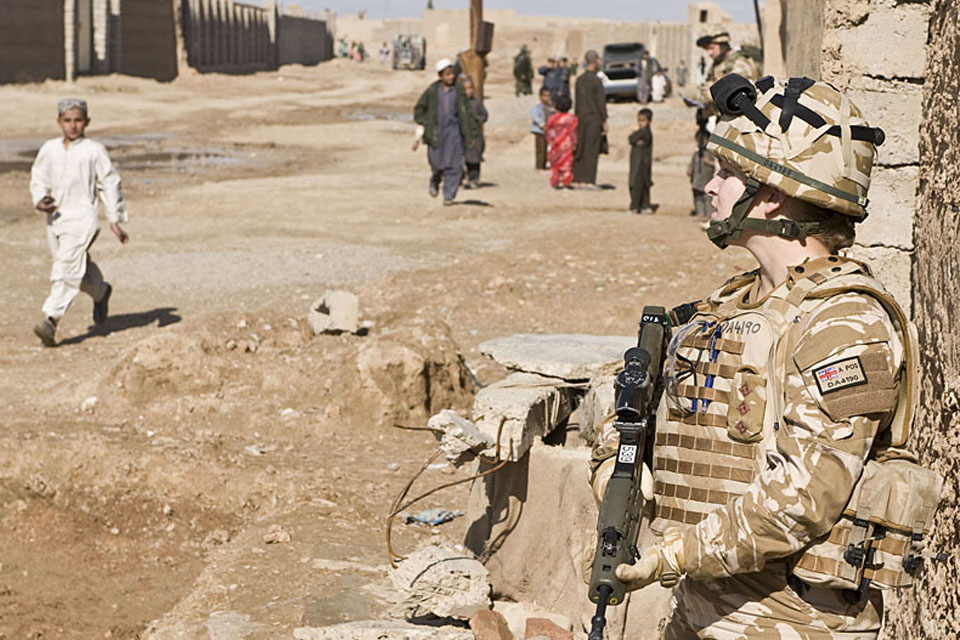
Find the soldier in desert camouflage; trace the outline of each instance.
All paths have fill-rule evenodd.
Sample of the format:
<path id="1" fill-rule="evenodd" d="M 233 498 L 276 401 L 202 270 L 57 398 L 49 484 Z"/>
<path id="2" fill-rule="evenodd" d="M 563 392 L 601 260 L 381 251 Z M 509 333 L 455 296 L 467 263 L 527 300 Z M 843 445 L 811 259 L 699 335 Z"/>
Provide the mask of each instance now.
<path id="1" fill-rule="evenodd" d="M 733 50 L 728 32 L 722 32 L 714 35 L 706 35 L 697 40 L 697 46 L 705 50 L 712 61 L 701 88 L 700 101 L 704 106 L 700 118 L 706 118 L 719 115 L 708 89 L 719 79 L 729 74 L 734 73 L 752 81 L 758 80 L 759 72 L 756 62 L 750 57 L 739 50 Z"/>
<path id="2" fill-rule="evenodd" d="M 854 240 L 855 224 L 866 217 L 867 195 L 876 149 L 884 137 L 848 98 L 829 85 L 800 77 L 783 82 L 767 77 L 755 85 L 732 75 L 713 87 L 713 96 L 724 114 L 707 144 L 721 168 L 706 188 L 716 208 L 708 235 L 718 247 L 742 246 L 756 258 L 760 268 L 732 279 L 697 305 L 697 312 L 673 333 L 664 365 L 665 390 L 657 415 L 652 478 L 646 470 L 643 485 L 652 530 L 662 536 L 634 565 L 619 565 L 616 575 L 633 590 L 658 582 L 675 588 L 671 615 L 663 630 L 664 639 L 876 639 L 883 619 L 882 589 L 909 585 L 938 497 L 940 478 L 920 468 L 905 448 L 915 403 L 918 348 L 914 328 L 866 264 L 839 255 Z M 597 438 L 591 463 L 594 494 L 600 499 L 613 468 L 618 433 L 607 424 Z"/>

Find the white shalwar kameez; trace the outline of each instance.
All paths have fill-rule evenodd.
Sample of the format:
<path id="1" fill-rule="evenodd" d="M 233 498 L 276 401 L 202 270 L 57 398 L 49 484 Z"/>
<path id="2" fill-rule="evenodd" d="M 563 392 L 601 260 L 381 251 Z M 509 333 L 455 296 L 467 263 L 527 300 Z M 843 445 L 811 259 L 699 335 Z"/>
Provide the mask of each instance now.
<path id="1" fill-rule="evenodd" d="M 113 166 L 107 151 L 101 143 L 84 137 L 74 140 L 65 149 L 63 136 L 44 142 L 32 166 L 30 188 L 34 205 L 47 196 L 52 197 L 58 208 L 47 215 L 47 237 L 53 260 L 51 275 L 52 284 L 50 293 L 43 305 L 43 312 L 48 317 L 58 321 L 66 312 L 78 292 L 83 291 L 99 302 L 107 292 L 107 286 L 98 267 L 89 257 L 88 251 L 100 231 L 98 216 L 98 198 L 103 201 L 109 223 L 127 222 L 128 217 L 119 175 Z"/>

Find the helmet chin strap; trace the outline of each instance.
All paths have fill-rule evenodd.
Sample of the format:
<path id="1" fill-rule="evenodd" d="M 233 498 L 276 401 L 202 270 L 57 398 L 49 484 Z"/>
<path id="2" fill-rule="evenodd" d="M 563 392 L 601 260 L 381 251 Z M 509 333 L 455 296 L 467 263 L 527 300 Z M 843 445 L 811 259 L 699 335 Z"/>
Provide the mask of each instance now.
<path id="1" fill-rule="evenodd" d="M 730 239 L 737 240 L 745 229 L 762 234 L 778 236 L 789 239 L 796 239 L 804 242 L 807 236 L 823 232 L 823 225 L 818 222 L 797 222 L 786 219 L 764 220 L 747 217 L 762 184 L 755 179 L 748 177 L 745 184 L 745 191 L 733 206 L 731 215 L 724 220 L 712 221 L 707 232 L 708 238 L 721 249 L 727 248 Z"/>

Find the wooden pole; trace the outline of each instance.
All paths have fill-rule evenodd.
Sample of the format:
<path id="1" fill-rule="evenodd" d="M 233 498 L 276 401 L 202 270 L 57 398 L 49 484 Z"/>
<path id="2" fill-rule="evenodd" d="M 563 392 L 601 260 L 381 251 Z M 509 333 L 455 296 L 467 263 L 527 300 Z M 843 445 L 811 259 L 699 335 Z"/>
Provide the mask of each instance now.
<path id="1" fill-rule="evenodd" d="M 470 17 L 470 38 L 469 49 L 474 49 L 475 47 L 477 32 L 479 25 L 483 19 L 483 0 L 471 0 Z"/>

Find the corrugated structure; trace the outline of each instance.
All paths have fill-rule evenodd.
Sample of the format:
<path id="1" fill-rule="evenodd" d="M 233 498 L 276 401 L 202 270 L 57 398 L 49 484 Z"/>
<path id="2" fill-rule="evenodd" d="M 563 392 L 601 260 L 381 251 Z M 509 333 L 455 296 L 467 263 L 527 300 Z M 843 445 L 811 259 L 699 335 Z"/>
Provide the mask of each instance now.
<path id="1" fill-rule="evenodd" d="M 64 21 L 63 0 L 0 0 L 0 61 L 0 83 L 41 81 L 46 78 L 61 79 L 65 77 L 64 34 Z"/>
<path id="2" fill-rule="evenodd" d="M 316 64 L 332 57 L 333 41 L 326 21 L 307 17 L 286 15 L 275 1 L 259 6 L 226 0 L 0 0 L 0 83 L 39 81 L 49 78 L 73 80 L 76 76 L 117 72 L 167 81 L 176 77 L 179 64 L 186 64 L 202 72 L 246 73 L 274 69 L 283 64 Z"/>

